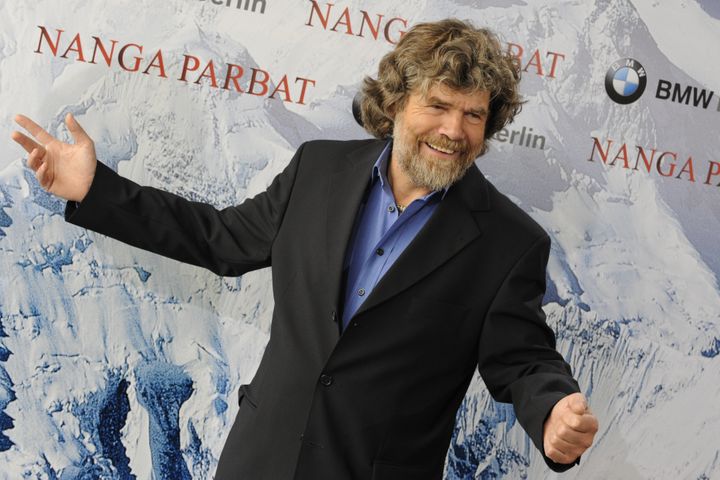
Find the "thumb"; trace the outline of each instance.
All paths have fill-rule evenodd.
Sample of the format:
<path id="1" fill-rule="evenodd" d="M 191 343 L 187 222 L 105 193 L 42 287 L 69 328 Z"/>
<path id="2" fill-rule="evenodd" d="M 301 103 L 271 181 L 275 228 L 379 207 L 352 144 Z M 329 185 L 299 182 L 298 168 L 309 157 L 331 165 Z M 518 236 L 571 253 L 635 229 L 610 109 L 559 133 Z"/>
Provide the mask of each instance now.
<path id="1" fill-rule="evenodd" d="M 576 414 L 581 415 L 586 412 L 588 407 L 587 402 L 583 394 L 579 393 L 569 395 L 570 396 L 566 397 L 568 406 L 571 411 Z"/>
<path id="2" fill-rule="evenodd" d="M 65 122 L 76 143 L 83 143 L 92 142 L 91 138 L 90 138 L 71 113 L 68 113 L 65 118 Z"/>

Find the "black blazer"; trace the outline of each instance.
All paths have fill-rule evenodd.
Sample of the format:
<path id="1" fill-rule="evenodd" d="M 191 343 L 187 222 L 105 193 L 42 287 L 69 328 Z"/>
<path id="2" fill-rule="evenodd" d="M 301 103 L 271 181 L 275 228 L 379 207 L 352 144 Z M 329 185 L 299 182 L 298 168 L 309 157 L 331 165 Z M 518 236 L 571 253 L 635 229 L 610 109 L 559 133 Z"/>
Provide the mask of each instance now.
<path id="1" fill-rule="evenodd" d="M 288 166 L 264 192 L 238 206 L 220 210 L 149 187 L 141 187 L 99 164 L 92 186 L 82 205 L 68 204 L 65 219 L 141 248 L 212 270 L 219 275 L 236 275 L 272 265 L 275 306 L 269 343 L 252 383 L 239 387 L 240 409 L 222 453 L 216 478 L 252 480 L 440 480 L 457 412 L 476 367 L 495 400 L 513 403 L 518 420 L 541 451 L 543 422 L 557 400 L 579 389 L 562 357 L 555 350 L 555 339 L 541 308 L 550 242 L 546 233 L 524 212 L 495 189 L 474 166 L 449 191 L 429 221 L 370 294 L 341 335 L 338 327 L 344 254 L 360 202 L 369 183 L 371 168 L 385 144 L 380 140 L 310 142 L 301 146 Z M 570 468 L 545 459 L 556 470 Z"/>

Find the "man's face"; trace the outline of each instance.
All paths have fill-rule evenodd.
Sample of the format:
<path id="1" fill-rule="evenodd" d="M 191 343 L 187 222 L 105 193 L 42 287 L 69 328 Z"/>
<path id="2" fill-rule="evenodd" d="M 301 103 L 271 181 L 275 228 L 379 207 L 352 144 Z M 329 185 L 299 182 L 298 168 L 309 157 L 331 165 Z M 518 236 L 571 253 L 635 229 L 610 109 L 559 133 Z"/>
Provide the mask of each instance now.
<path id="1" fill-rule="evenodd" d="M 447 188 L 462 177 L 466 171 L 483 150 L 485 129 L 489 108 L 489 92 L 462 93 L 441 85 L 434 85 L 424 96 L 419 93 L 410 94 L 403 109 L 396 114 L 394 121 L 394 131 L 393 158 L 397 161 L 402 171 L 407 174 L 416 186 L 437 190 Z"/>

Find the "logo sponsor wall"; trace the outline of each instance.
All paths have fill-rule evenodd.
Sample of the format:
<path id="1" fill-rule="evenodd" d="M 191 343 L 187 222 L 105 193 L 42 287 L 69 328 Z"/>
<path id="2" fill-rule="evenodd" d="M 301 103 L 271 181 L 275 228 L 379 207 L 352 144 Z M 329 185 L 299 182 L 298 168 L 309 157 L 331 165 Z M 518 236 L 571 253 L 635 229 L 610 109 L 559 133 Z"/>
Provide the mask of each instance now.
<path id="1" fill-rule="evenodd" d="M 367 136 L 352 118 L 351 103 L 365 75 L 374 75 L 380 58 L 416 23 L 453 16 L 499 30 L 507 52 L 516 57 L 523 73 L 522 89 L 527 101 L 516 122 L 498 132 L 478 166 L 494 183 L 546 228 L 553 242 L 544 307 L 560 349 L 570 363 L 602 426 L 596 445 L 566 478 L 713 478 L 720 475 L 713 438 L 720 424 L 714 403 L 720 378 L 720 289 L 719 142 L 716 129 L 720 111 L 717 78 L 701 74 L 707 35 L 720 41 L 716 15 L 704 0 L 678 10 L 669 5 L 637 10 L 632 2 L 542 2 L 538 4 L 477 7 L 470 2 L 281 2 L 277 0 L 181 0 L 139 5 L 123 2 L 108 4 L 71 0 L 63 4 L 1 5 L 0 70 L 4 138 L 9 139 L 13 114 L 27 113 L 54 134 L 68 140 L 61 118 L 71 111 L 94 137 L 99 158 L 126 177 L 220 207 L 236 204 L 264 189 L 303 141 L 318 138 L 355 138 Z M 8 139 L 0 148 L 0 256 L 5 274 L 0 280 L 0 478 L 210 478 L 237 410 L 236 390 L 253 376 L 268 336 L 272 304 L 269 271 L 229 279 L 139 251 L 63 222 L 63 204 L 41 191 L 17 148 Z M 524 435 L 509 406 L 494 403 L 477 377 L 460 409 L 444 478 L 554 478 Z M 680 35 L 658 27 L 658 17 L 670 15 L 686 25 L 687 52 L 664 48 Z"/>

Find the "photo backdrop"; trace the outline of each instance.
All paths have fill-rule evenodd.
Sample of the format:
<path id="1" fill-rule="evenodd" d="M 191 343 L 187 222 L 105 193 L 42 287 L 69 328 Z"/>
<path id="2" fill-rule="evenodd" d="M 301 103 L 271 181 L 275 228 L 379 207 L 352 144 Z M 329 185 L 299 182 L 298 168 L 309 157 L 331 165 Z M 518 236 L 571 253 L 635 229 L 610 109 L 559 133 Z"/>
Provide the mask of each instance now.
<path id="1" fill-rule="evenodd" d="M 523 67 L 522 90 L 528 102 L 515 122 L 497 135 L 488 153 L 476 162 L 486 176 L 542 225 L 553 239 L 544 311 L 601 425 L 595 445 L 563 479 L 708 479 L 720 476 L 720 409 L 720 239 L 720 72 L 716 51 L 720 41 L 720 5 L 713 0 L 647 0 L 437 1 L 183 0 L 149 1 L 40 0 L 33 2 L 0 1 L 0 306 L 0 479 L 210 479 L 237 409 L 236 388 L 252 378 L 267 341 L 273 302 L 268 269 L 229 279 L 141 251 L 63 222 L 64 203 L 44 193 L 25 163 L 24 153 L 10 138 L 15 113 L 25 113 L 60 138 L 69 139 L 61 119 L 71 111 L 95 141 L 98 158 L 128 178 L 220 207 L 236 204 L 264 189 L 304 141 L 320 138 L 347 139 L 368 136 L 352 119 L 351 103 L 365 75 L 374 75 L 380 59 L 412 24 L 454 16 L 496 30 Z M 477 377 L 461 407 L 447 459 L 446 479 L 554 478 L 518 424 L 510 406 L 493 402 Z"/>

